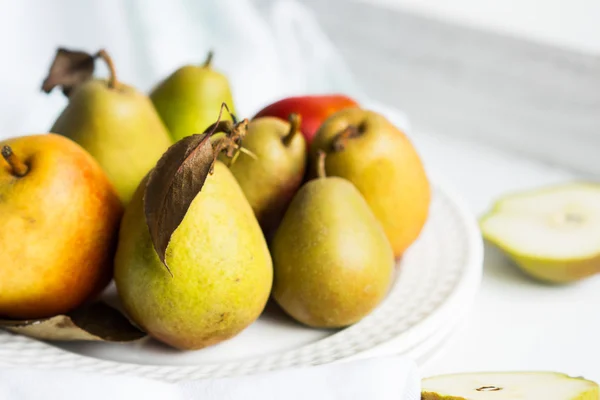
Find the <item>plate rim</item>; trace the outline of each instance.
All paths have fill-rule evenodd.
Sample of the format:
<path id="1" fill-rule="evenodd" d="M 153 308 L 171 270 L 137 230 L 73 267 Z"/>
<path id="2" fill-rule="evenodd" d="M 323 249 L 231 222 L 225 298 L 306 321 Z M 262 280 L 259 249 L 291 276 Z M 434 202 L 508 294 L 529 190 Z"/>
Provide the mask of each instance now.
<path id="1" fill-rule="evenodd" d="M 426 347 L 429 340 L 440 342 L 440 329 L 445 330 L 445 337 L 451 336 L 454 330 L 458 329 L 460 325 L 472 307 L 480 288 L 483 276 L 484 242 L 474 215 L 469 211 L 464 201 L 446 180 L 432 174 L 436 186 L 448 197 L 461 217 L 461 221 L 467 225 L 467 236 L 472 235 L 467 241 L 473 244 L 467 247 L 471 250 L 471 256 L 465 264 L 461 278 L 453 290 L 442 304 L 410 329 L 379 345 L 347 358 L 359 358 L 390 353 L 412 355 L 415 349 Z M 419 364 L 429 360 L 424 356 L 419 356 L 414 359 Z M 434 347 L 438 350 L 442 348 L 442 344 L 438 344 Z M 426 356 L 433 356 L 434 354 L 431 350 Z M 439 328 L 448 323 L 451 327 Z"/>

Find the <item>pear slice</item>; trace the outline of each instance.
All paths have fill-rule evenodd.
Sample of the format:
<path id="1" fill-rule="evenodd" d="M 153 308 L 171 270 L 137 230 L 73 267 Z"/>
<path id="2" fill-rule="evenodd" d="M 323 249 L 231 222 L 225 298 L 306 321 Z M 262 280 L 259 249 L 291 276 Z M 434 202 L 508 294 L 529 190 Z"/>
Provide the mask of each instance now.
<path id="1" fill-rule="evenodd" d="M 546 372 L 486 372 L 482 373 L 462 373 L 436 376 L 423 379 L 422 384 L 422 400 L 517 400 L 598 400 L 600 395 L 598 384 L 582 378 L 574 378 L 562 373 Z"/>
<path id="2" fill-rule="evenodd" d="M 520 267 L 528 274 L 539 280 L 552 283 L 566 283 L 578 281 L 600 272 L 600 185 L 584 183 L 569 183 L 536 190 L 525 191 L 507 196 L 497 201 L 491 211 L 481 219 L 481 227 L 484 237 L 505 252 Z"/>

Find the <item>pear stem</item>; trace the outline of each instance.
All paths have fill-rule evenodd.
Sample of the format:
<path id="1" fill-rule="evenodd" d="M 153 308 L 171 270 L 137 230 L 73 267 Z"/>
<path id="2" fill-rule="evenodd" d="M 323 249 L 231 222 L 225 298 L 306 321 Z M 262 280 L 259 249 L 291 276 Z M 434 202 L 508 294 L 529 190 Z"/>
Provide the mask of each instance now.
<path id="1" fill-rule="evenodd" d="M 339 133 L 333 138 L 332 145 L 332 149 L 335 151 L 342 151 L 346 146 L 349 139 L 357 137 L 361 135 L 360 130 L 354 125 L 348 125 L 344 130 Z"/>
<path id="2" fill-rule="evenodd" d="M 2 147 L 1 153 L 3 157 L 12 169 L 12 172 L 15 176 L 22 177 L 26 175 L 29 169 L 29 167 L 18 158 L 13 152 L 11 147 L 7 145 Z"/>
<path id="3" fill-rule="evenodd" d="M 289 133 L 283 138 L 283 143 L 285 146 L 289 146 L 294 137 L 298 132 L 300 129 L 301 122 L 301 118 L 299 114 L 295 113 L 291 113 L 288 117 L 288 120 L 291 126 L 290 127 Z"/>
<path id="4" fill-rule="evenodd" d="M 326 153 L 322 150 L 318 150 L 317 155 L 317 172 L 318 178 L 326 178 L 325 163 Z"/>
<path id="5" fill-rule="evenodd" d="M 213 50 L 210 50 L 207 55 L 207 57 L 203 65 L 204 68 L 208 68 L 211 67 L 212 62 L 214 55 L 214 54 Z"/>
<path id="6" fill-rule="evenodd" d="M 109 70 L 109 74 L 110 74 L 109 78 L 108 83 L 109 88 L 113 89 L 117 87 L 119 83 L 117 79 L 115 66 L 112 59 L 104 49 L 101 49 L 95 56 L 102 59 L 106 64 Z"/>

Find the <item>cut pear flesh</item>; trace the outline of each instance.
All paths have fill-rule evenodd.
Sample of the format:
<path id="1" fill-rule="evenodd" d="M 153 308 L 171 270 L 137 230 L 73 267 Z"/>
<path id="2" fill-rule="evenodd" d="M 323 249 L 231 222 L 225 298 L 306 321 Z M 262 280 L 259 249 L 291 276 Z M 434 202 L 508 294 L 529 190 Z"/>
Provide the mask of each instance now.
<path id="1" fill-rule="evenodd" d="M 422 400 L 573 400 L 598 400 L 600 395 L 598 385 L 594 382 L 580 378 L 574 378 L 564 374 L 549 372 L 487 372 L 485 373 L 467 373 L 444 375 L 427 378 L 422 381 Z"/>
<path id="2" fill-rule="evenodd" d="M 548 281 L 563 282 L 577 280 L 600 272 L 600 185 L 578 183 L 561 185 L 533 191 L 527 191 L 507 196 L 496 202 L 493 208 L 481 221 L 481 226 L 484 237 L 505 251 L 521 266 L 532 275 Z"/>
<path id="3" fill-rule="evenodd" d="M 508 196 L 498 202 L 482 223 L 484 234 L 495 242 L 511 249 L 515 252 L 543 258 L 560 259 L 584 258 L 600 254 L 600 186 L 579 184 L 575 185 L 567 185 Z"/>

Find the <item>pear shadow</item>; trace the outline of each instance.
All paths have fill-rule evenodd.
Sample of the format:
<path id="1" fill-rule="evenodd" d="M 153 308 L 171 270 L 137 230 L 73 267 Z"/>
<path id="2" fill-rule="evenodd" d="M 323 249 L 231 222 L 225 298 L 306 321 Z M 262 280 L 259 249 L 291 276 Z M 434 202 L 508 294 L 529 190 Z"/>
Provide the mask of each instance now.
<path id="1" fill-rule="evenodd" d="M 204 350 L 203 349 L 193 350 L 185 350 L 174 347 L 160 341 L 150 336 L 149 336 L 144 339 L 146 341 L 143 343 L 139 343 L 139 346 L 144 348 L 144 351 L 150 351 L 154 353 L 158 353 L 170 355 L 177 355 L 188 354 L 192 352 Z M 215 347 L 219 344 L 216 344 L 209 347 Z"/>
<path id="2" fill-rule="evenodd" d="M 261 322 L 265 322 L 271 324 L 275 324 L 283 327 L 287 327 L 295 329 L 319 330 L 325 332 L 335 332 L 335 329 L 330 330 L 324 329 L 317 329 L 309 327 L 298 322 L 291 317 L 270 297 L 265 307 L 259 318 Z M 177 355 L 186 354 L 191 352 L 218 349 L 219 347 L 224 346 L 240 334 L 244 332 L 240 330 L 239 334 L 225 341 L 214 344 L 202 349 L 194 350 L 182 350 L 172 347 L 149 336 L 143 339 L 145 341 L 139 344 L 144 348 L 151 351 L 169 355 Z"/>
<path id="3" fill-rule="evenodd" d="M 110 283 L 101 294 L 99 297 L 100 299 L 112 307 L 116 308 L 122 312 L 124 312 L 122 304 L 118 295 L 114 281 L 111 281 Z"/>
<path id="4" fill-rule="evenodd" d="M 287 314 L 277 303 L 272 297 L 270 297 L 260 317 L 260 320 L 272 324 L 299 329 L 297 328 L 313 331 L 325 332 L 331 334 L 336 333 L 344 328 L 319 328 L 311 327 L 297 321 Z"/>
<path id="5" fill-rule="evenodd" d="M 270 296 L 264 309 L 260 316 L 260 320 L 265 321 L 271 323 L 276 323 L 281 325 L 294 326 L 300 325 L 282 309 L 271 296 Z"/>
<path id="6" fill-rule="evenodd" d="M 509 257 L 500 249 L 492 243 L 484 241 L 484 279 L 492 279 L 504 283 L 512 285 L 530 285 L 550 287 L 561 287 L 565 285 L 557 283 L 546 282 L 535 279 L 526 273 Z"/>

